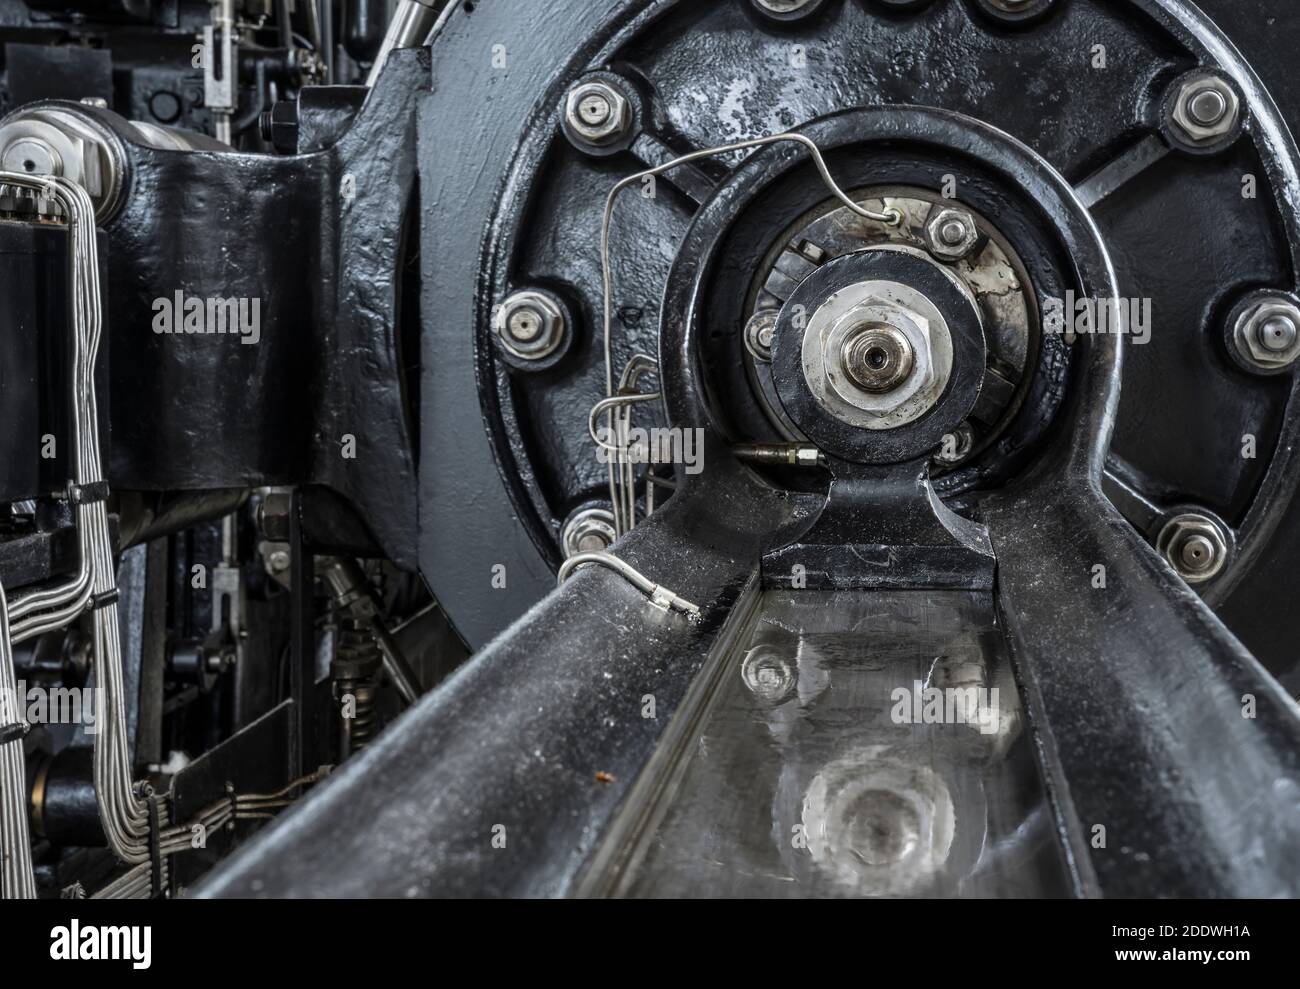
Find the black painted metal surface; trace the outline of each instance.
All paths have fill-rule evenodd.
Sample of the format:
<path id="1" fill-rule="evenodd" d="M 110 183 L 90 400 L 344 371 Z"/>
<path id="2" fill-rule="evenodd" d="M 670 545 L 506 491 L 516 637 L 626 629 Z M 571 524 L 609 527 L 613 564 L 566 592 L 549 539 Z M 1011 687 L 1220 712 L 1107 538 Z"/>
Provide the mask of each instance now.
<path id="1" fill-rule="evenodd" d="M 563 15 L 485 2 L 469 16 L 453 13 L 437 46 L 447 66 L 425 116 L 431 136 L 451 127 L 468 138 L 460 143 L 426 141 L 425 166 L 443 204 L 464 204 L 463 216 L 492 218 L 484 237 L 492 268 L 472 293 L 467 286 L 477 269 L 479 229 L 426 230 L 426 308 L 451 317 L 426 347 L 431 397 L 425 418 L 461 422 L 481 391 L 492 459 L 502 468 L 504 494 L 483 480 L 488 455 L 467 423 L 427 460 L 456 459 L 469 470 L 425 478 L 425 501 L 434 517 L 457 517 L 467 503 L 484 512 L 485 525 L 424 534 L 425 557 L 473 560 L 471 585 L 431 569 L 430 578 L 478 644 L 544 591 L 560 522 L 573 506 L 603 497 L 604 473 L 577 423 L 601 393 L 599 267 L 594 248 L 604 196 L 616 178 L 673 153 L 787 128 L 846 107 L 920 103 L 976 115 L 1027 143 L 1078 184 L 1155 128 L 1167 82 L 1192 61 L 1196 20 L 1175 3 L 1087 0 L 1061 5 L 1039 24 L 998 31 L 967 2 L 936 3 L 884 16 L 875 3 L 832 3 L 798 25 L 775 28 L 738 3 L 585 5 L 580 16 L 593 27 L 590 42 L 569 36 Z M 1212 340 L 1188 342 L 1187 329 L 1214 320 L 1219 302 L 1247 281 L 1286 277 L 1289 248 L 1269 196 L 1244 204 L 1238 195 L 1242 171 L 1256 168 L 1285 189 L 1286 177 L 1269 155 L 1255 156 L 1247 140 L 1226 155 L 1192 162 L 1170 156 L 1098 206 L 1095 213 L 1114 249 L 1123 297 L 1152 298 L 1161 321 L 1151 345 L 1134 349 L 1116 447 L 1157 502 L 1199 501 L 1250 532 L 1265 531 L 1241 514 L 1249 505 L 1285 502 L 1277 480 L 1292 470 L 1281 431 L 1289 390 L 1226 372 Z M 667 176 L 655 201 L 631 194 L 620 203 L 614 239 L 615 367 L 632 351 L 653 349 L 662 285 L 698 202 L 675 189 Z M 512 289 L 532 283 L 563 292 L 583 324 L 579 344 L 558 371 L 530 376 L 501 368 L 483 346 L 493 305 Z M 588 159 L 565 140 L 556 113 L 569 82 L 591 68 L 608 66 L 631 82 L 645 108 L 643 132 L 629 154 Z M 1019 455 L 1050 407 L 1063 355 L 1048 353 L 1018 441 L 938 487 L 947 498 L 989 481 L 995 466 Z M 735 355 L 739 335 L 720 322 L 715 364 L 739 438 L 761 438 L 765 425 Z M 518 575 L 510 608 L 494 616 L 475 604 L 478 575 L 499 561 Z M 479 32 L 499 38 L 509 56 L 502 68 L 485 67 L 491 88 L 452 66 L 475 64 Z M 1251 423 L 1266 454 L 1250 461 L 1237 455 L 1244 423 Z M 1217 603 L 1245 568 L 1236 567 L 1206 594 Z M 1250 25 L 1295 17 L 1264 3 Z M 458 327 L 476 326 L 480 356 L 472 358 Z M 724 174 L 718 162 L 691 166 L 706 183 Z M 1093 44 L 1106 46 L 1106 71 L 1088 68 Z M 1270 52 L 1251 51 L 1287 93 Z M 1237 70 L 1232 53 L 1211 39 L 1208 51 Z M 1210 255 L 1201 246 L 1227 237 L 1235 249 Z M 1272 142 L 1271 125 L 1253 129 L 1263 145 Z M 1169 216 L 1179 217 L 1178 237 L 1167 236 Z M 790 61 L 794 45 L 803 46 L 804 64 Z M 1273 648 L 1278 667 L 1294 660 Z M 478 148 L 495 171 L 485 175 Z"/>
<path id="2" fill-rule="evenodd" d="M 710 651 L 729 630 L 724 622 L 753 577 L 761 533 L 786 519 L 786 509 L 731 469 L 730 484 L 699 499 L 682 498 L 655 516 L 620 545 L 625 559 L 705 609 L 702 623 L 657 608 L 624 578 L 602 567 L 585 568 L 517 622 L 510 633 L 483 651 L 338 772 L 318 793 L 290 812 L 224 865 L 196 893 L 203 896 L 343 896 L 398 897 L 465 895 L 563 896 L 658 740 Z"/>
<path id="3" fill-rule="evenodd" d="M 1120 407 L 1121 340 L 1098 335 L 1078 342 L 1057 418 L 1025 479 L 982 505 L 999 565 L 998 590 L 1073 891 L 1079 894 L 1266 895 L 1294 891 L 1299 730 L 1295 705 L 1100 495 L 1102 468 Z M 586 571 L 534 609 L 327 786 L 209 881 L 208 895 L 565 894 L 662 729 L 620 724 L 652 669 L 666 669 L 664 713 L 676 707 L 713 639 L 671 617 L 650 623 L 650 605 L 614 574 Z M 425 309 L 446 319 L 425 341 L 424 418 L 443 438 L 422 458 L 422 569 L 479 642 L 542 590 L 558 498 L 533 462 L 539 436 L 561 446 L 581 431 L 560 427 L 595 400 L 593 347 L 585 351 L 586 390 L 575 397 L 523 388 L 468 338 L 472 326 L 483 343 L 492 303 L 525 278 L 572 282 L 510 252 L 531 203 L 570 205 L 565 230 L 581 231 L 612 177 L 561 149 L 546 157 L 565 76 L 627 50 L 664 92 L 697 76 L 656 71 L 677 64 L 727 66 L 785 42 L 731 29 L 732 5 L 603 4 L 590 21 L 614 15 L 605 52 L 577 48 L 566 22 L 488 2 L 454 14 L 434 48 L 435 91 L 422 109 L 421 164 L 426 207 L 495 217 L 487 232 L 489 272 L 478 280 L 479 238 L 424 219 Z M 1192 15 L 1171 2 L 1077 2 L 1028 36 L 966 30 L 966 6 L 934 4 L 906 26 L 911 53 L 942 51 L 960 86 L 929 91 L 943 105 L 964 106 L 1027 139 L 1013 177 L 1053 231 L 1066 285 L 1099 297 L 1184 291 L 1186 271 L 1144 266 L 1150 241 L 1106 251 L 1135 213 L 1115 198 L 1090 216 L 1071 189 L 1147 128 L 1164 79 L 1185 57 L 1133 30 L 1123 16 L 1141 8 L 1191 48 Z M 618 548 L 673 589 L 706 605 L 715 624 L 780 524 L 795 529 L 786 495 L 759 488 L 729 462 L 717 430 L 709 436 L 710 470 Z M 1150 418 L 1119 449 L 1141 472 L 1175 472 L 1163 491 L 1237 503 L 1240 527 L 1259 544 L 1281 519 L 1277 488 L 1292 466 L 1285 390 L 1228 400 L 1228 407 L 1276 422 L 1277 455 L 1270 463 L 1234 464 L 1228 477 L 1160 460 L 1180 423 Z M 788 127 L 837 108 L 836 101 L 917 92 L 907 58 L 872 75 L 855 60 L 851 79 L 832 52 L 819 87 L 789 72 L 708 75 L 703 106 L 732 105 L 742 135 L 761 118 Z M 1216 286 L 1258 270 L 1293 278 L 1294 148 L 1250 85 L 1262 155 L 1252 159 L 1283 187 L 1279 199 L 1244 210 L 1235 231 L 1244 239 Z M 708 423 L 699 344 L 680 289 L 668 295 L 663 316 L 668 410 L 685 424 Z M 526 57 L 503 68 L 469 115 L 456 116 L 458 147 L 437 138 L 445 110 L 483 81 L 462 68 L 486 35 L 574 58 L 563 74 Z M 693 206 L 673 201 L 668 224 L 620 249 L 620 313 L 666 274 Z M 1206 375 L 1167 383 L 1169 359 L 1134 358 L 1125 384 L 1177 395 L 1157 410 L 1205 400 Z M 1102 35 L 1119 70 L 1100 87 L 1065 80 L 1049 61 Z M 1203 170 L 1179 162 L 1167 174 L 1175 188 L 1205 203 L 1201 190 L 1244 164 L 1232 155 Z M 871 51 L 882 26 L 846 3 L 828 10 L 856 51 Z M 591 245 L 576 232 L 544 256 L 591 276 Z M 574 167 L 530 198 L 523 195 L 531 169 L 559 159 Z M 686 46 L 661 59 L 638 32 L 650 26 Z M 671 129 L 708 135 L 718 121 L 679 112 Z M 620 331 L 621 346 L 640 346 L 651 332 L 629 314 Z M 487 594 L 492 564 L 505 566 L 508 594 Z M 1212 55 L 1244 73 L 1213 34 L 1201 34 Z M 986 66 L 1019 59 L 1015 88 Z M 482 390 L 489 445 L 468 399 Z M 485 471 L 494 455 L 509 486 L 493 487 Z M 1232 418 L 1197 422 L 1221 441 Z M 599 485 L 599 472 L 583 467 L 572 475 L 579 484 Z M 503 167 L 520 133 L 526 136 L 512 174 Z M 973 151 L 996 142 L 969 124 Z M 766 91 L 725 92 L 739 77 Z M 1187 726 L 1196 711 L 1207 723 L 1196 737 Z"/>
<path id="4" fill-rule="evenodd" d="M 415 177 L 415 103 L 428 82 L 428 54 L 418 50 L 401 53 L 351 128 L 326 150 L 287 158 L 229 152 L 161 150 L 145 145 L 122 118 L 92 107 L 79 107 L 123 135 L 131 182 L 122 210 L 105 226 L 108 275 L 107 351 L 111 371 L 109 407 L 114 439 L 106 473 L 115 490 L 188 491 L 291 484 L 326 486 L 346 499 L 385 555 L 406 568 L 415 567 L 416 515 L 415 458 L 399 341 L 404 211 Z M 174 298 L 255 300 L 259 319 L 256 335 L 155 333 L 156 301 Z"/>
<path id="5" fill-rule="evenodd" d="M 9 301 L 0 319 L 0 411 L 7 426 L 0 442 L 0 457 L 5 465 L 0 499 L 8 501 L 34 497 L 41 492 L 44 471 L 41 464 L 42 437 L 53 425 L 45 420 L 52 409 L 42 402 L 42 384 L 53 379 L 64 382 L 63 394 L 72 372 L 51 364 L 49 356 L 67 350 L 50 346 L 59 335 L 66 336 L 64 296 L 65 269 L 62 263 L 66 235 L 63 230 L 37 227 L 31 224 L 0 221 L 0 290 Z"/>

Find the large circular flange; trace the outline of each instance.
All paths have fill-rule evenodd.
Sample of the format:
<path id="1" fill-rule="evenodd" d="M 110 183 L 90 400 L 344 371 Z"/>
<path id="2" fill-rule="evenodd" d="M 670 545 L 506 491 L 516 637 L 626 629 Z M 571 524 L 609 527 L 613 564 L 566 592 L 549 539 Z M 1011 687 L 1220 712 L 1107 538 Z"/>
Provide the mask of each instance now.
<path id="1" fill-rule="evenodd" d="M 1002 131 L 967 116 L 933 108 L 895 106 L 853 110 L 816 120 L 800 130 L 823 150 L 831 173 L 842 186 L 895 185 L 938 190 L 948 174 L 958 175 L 963 207 L 993 217 L 1022 261 L 1037 298 L 1063 298 L 1068 288 L 1079 297 L 1118 297 L 1113 270 L 1096 228 L 1068 182 L 1037 154 Z M 682 242 L 666 286 L 660 332 L 661 385 L 669 419 L 674 425 L 700 427 L 731 441 L 754 442 L 733 407 L 751 393 L 738 349 L 744 323 L 762 286 L 753 283 L 770 247 L 761 231 L 792 228 L 815 202 L 829 199 L 807 154 L 797 145 L 778 144 L 753 153 L 698 211 Z M 999 441 L 980 477 L 996 469 L 1000 485 L 1019 474 L 1053 434 L 1054 453 L 1099 479 L 1101 459 L 1114 420 L 1109 411 L 1118 389 L 1119 337 L 1095 334 L 1066 347 L 1059 337 L 1047 337 L 1034 365 L 1024 370 L 1031 380 L 1021 423 Z M 895 462 L 911 449 L 935 449 L 943 440 L 938 415 L 917 421 L 922 429 L 936 427 L 937 437 L 909 448 L 898 442 L 895 453 L 857 451 L 871 463 Z M 964 472 L 952 482 L 967 484 Z M 952 311 L 965 312 L 966 300 Z"/>
<path id="2" fill-rule="evenodd" d="M 777 317 L 772 369 L 779 397 L 792 421 L 826 452 L 846 460 L 872 464 L 899 463 L 932 452 L 973 409 L 985 371 L 985 342 L 979 314 L 972 299 L 955 278 L 931 261 L 901 250 L 875 249 L 839 257 L 812 272 L 796 289 Z M 856 403 L 841 395 L 851 387 L 832 379 L 834 372 L 822 372 L 819 356 L 824 346 L 837 353 L 848 325 L 856 318 L 893 304 L 901 295 L 917 314 L 899 322 L 905 333 L 920 332 L 920 346 L 934 351 L 923 358 L 933 363 L 937 387 L 926 408 L 902 403 L 897 415 L 880 415 L 878 399 L 864 394 Z M 928 397 L 919 381 L 916 398 Z M 888 286 L 910 289 L 905 296 Z"/>
<path id="3" fill-rule="evenodd" d="M 512 566 L 511 597 L 525 598 L 516 588 L 550 587 L 515 577 L 521 573 L 548 575 L 543 560 L 560 528 L 552 512 L 579 503 L 567 487 L 552 504 L 536 478 L 545 473 L 518 422 L 532 429 L 540 406 L 569 416 L 571 404 L 547 394 L 527 403 L 513 376 L 505 374 L 491 337 L 491 307 L 508 293 L 519 270 L 545 269 L 526 252 L 568 242 L 538 228 L 533 207 L 569 221 L 565 206 L 589 201 L 591 214 L 570 225 L 581 234 L 596 226 L 602 195 L 569 195 L 578 186 L 567 170 L 551 182 L 564 199 L 546 198 L 543 168 L 556 162 L 554 147 L 559 128 L 533 126 L 538 121 L 555 122 L 555 111 L 574 82 L 592 69 L 618 64 L 651 48 L 648 37 L 676 39 L 657 63 L 668 79 L 654 76 L 668 105 L 688 106 L 697 89 L 674 90 L 670 83 L 688 66 L 698 64 L 711 29 L 738 42 L 743 3 L 701 4 L 675 0 L 611 0 L 593 17 L 589 0 L 553 0 L 566 15 L 535 13 L 530 4 L 499 11 L 492 5 L 477 4 L 472 16 L 456 8 L 449 29 L 437 37 L 443 67 L 473 59 L 487 33 L 512 49 L 533 49 L 539 36 L 547 39 L 555 60 L 516 60 L 512 72 L 501 74 L 491 107 L 474 102 L 481 79 L 447 71 L 439 79 L 433 96 L 439 111 L 455 115 L 476 106 L 486 122 L 480 129 L 492 138 L 490 159 L 457 142 L 434 143 L 422 151 L 422 166 L 448 175 L 448 198 L 468 213 L 493 217 L 482 240 L 472 237 L 425 269 L 425 294 L 436 301 L 437 325 L 476 326 L 475 335 L 426 336 L 427 412 L 443 421 L 480 407 L 489 427 L 480 443 L 456 445 L 457 476 L 504 475 L 505 484 L 479 486 L 480 507 L 492 513 L 493 525 L 471 533 L 431 526 L 421 552 L 426 559 L 449 554 L 477 560 L 526 560 L 527 566 Z M 1072 127 L 1021 130 L 1015 112 L 1034 105 L 1021 85 L 1002 89 L 971 60 L 972 86 L 922 86 L 915 92 L 861 93 L 847 84 L 826 88 L 824 72 L 790 85 L 785 74 L 750 72 L 750 45 L 714 46 L 724 79 L 761 79 L 791 98 L 764 102 L 767 116 L 727 118 L 720 134 L 711 127 L 716 100 L 702 100 L 698 111 L 683 110 L 687 132 L 697 137 L 754 137 L 765 128 L 793 126 L 817 138 L 823 148 L 850 143 L 811 119 L 841 106 L 875 107 L 846 121 L 884 167 L 854 170 L 843 159 L 831 162 L 832 172 L 846 189 L 902 182 L 920 188 L 939 188 L 932 168 L 894 168 L 889 149 L 920 146 L 956 163 L 963 208 L 985 211 L 1024 257 L 1027 277 L 1039 301 L 1073 288 L 1079 296 L 1119 294 L 1088 212 L 1048 162 L 1077 168 L 1082 131 Z M 725 377 L 702 344 L 742 335 L 745 315 L 721 320 L 708 310 L 707 293 L 721 294 L 714 283 L 717 270 L 729 263 L 710 242 L 745 210 L 752 197 L 739 180 L 763 181 L 759 173 L 793 167 L 812 174 L 807 158 L 792 147 L 777 146 L 740 162 L 738 174 L 709 173 L 721 185 L 692 221 L 693 204 L 663 195 L 658 202 L 678 225 L 652 239 L 655 246 L 681 243 L 684 251 L 665 297 L 660 290 L 668 263 L 656 249 L 653 264 L 641 265 L 641 246 L 619 260 L 629 321 L 619 330 L 648 352 L 654 347 L 650 326 L 661 325 L 667 416 L 674 425 L 704 425 L 716 440 L 780 442 L 782 434 L 753 433 L 745 427 L 765 414 L 761 405 L 732 416 L 723 403 L 746 402 L 744 376 Z M 1025 368 L 1029 392 L 998 446 L 935 484 L 941 494 L 987 489 L 1022 471 L 1053 433 L 1074 459 L 1098 466 L 1116 413 L 1114 381 L 1120 341 L 1116 337 L 1086 336 L 1067 348 L 1049 334 L 1042 357 Z M 1116 0 L 1127 11 L 1114 17 L 1100 5 L 1067 2 L 1054 4 L 1066 32 L 1079 21 L 1101 20 L 1108 41 L 1126 24 L 1156 32 L 1143 49 L 1165 53 L 1171 68 L 1193 64 L 1221 70 L 1240 83 L 1250 121 L 1247 134 L 1276 190 L 1295 187 L 1294 143 L 1266 91 L 1223 34 L 1185 0 Z M 1284 517 L 1299 458 L 1276 457 L 1240 528 L 1242 552 L 1210 587 L 1209 597 L 1222 598 Z M 911 27 L 913 5 L 925 13 L 915 24 L 942 13 L 984 30 L 990 21 L 968 21 L 975 0 L 910 5 L 886 0 L 859 0 L 834 7 L 835 40 L 847 48 L 900 22 Z M 421 507 L 431 515 L 457 511 L 464 494 L 459 486 L 428 483 Z M 1059 86 L 1059 117 L 1071 120 L 1072 108 L 1104 112 L 1112 103 L 1083 98 L 1088 86 Z M 1004 225 L 1001 208 L 1008 199 L 1032 201 L 1044 223 Z M 579 250 L 558 251 L 554 284 L 580 283 L 585 267 L 564 268 L 563 261 L 586 256 Z M 477 605 L 461 603 L 468 592 L 445 580 L 439 590 L 452 610 L 473 614 Z M 978 52 L 997 57 L 1014 39 L 998 32 L 987 46 L 979 36 Z M 1297 236 L 1295 219 L 1284 209 L 1278 226 L 1296 255 Z M 581 487 L 588 479 L 571 449 L 563 476 Z M 1053 265 L 1037 235 L 1041 229 L 1064 279 L 1059 285 L 1042 277 Z M 1298 426 L 1291 422 L 1277 440 L 1278 451 L 1294 450 Z M 1070 391 L 1091 396 L 1062 405 L 1051 400 Z M 890 102 L 902 98 L 944 109 L 922 110 Z M 719 355 L 745 372 L 743 356 Z M 444 454 L 426 450 L 423 463 L 438 463 Z M 877 79 L 879 72 L 849 73 L 854 80 Z M 973 160 L 990 166 L 979 174 L 963 165 Z M 854 19 L 862 11 L 876 18 L 864 27 Z M 971 100 L 971 92 L 996 93 L 996 98 Z M 590 21 L 590 29 L 574 33 L 571 25 Z M 988 125 L 969 120 L 968 115 L 988 116 Z M 880 18 L 899 7 L 909 15 Z M 1019 134 L 1034 146 L 1032 150 L 1008 134 Z M 499 196 L 501 187 L 519 191 L 517 195 Z M 746 107 L 755 105 L 762 93 L 746 98 Z M 624 238 L 642 246 L 652 238 Z M 834 48 L 823 49 L 832 66 Z M 898 126 L 879 119 L 896 115 Z M 1128 115 L 1114 117 L 1130 128 Z"/>

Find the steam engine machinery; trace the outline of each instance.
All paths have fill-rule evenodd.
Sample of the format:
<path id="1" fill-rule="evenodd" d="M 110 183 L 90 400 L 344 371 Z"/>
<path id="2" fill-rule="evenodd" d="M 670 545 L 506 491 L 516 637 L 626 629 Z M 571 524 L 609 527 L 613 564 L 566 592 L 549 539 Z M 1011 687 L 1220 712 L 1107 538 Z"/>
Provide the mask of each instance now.
<path id="1" fill-rule="evenodd" d="M 1293 600 L 1300 541 L 1300 161 L 1292 132 L 1300 117 L 1300 8 L 1283 0 L 0 0 L 0 892 L 5 897 L 1291 897 L 1300 892 L 1300 612 Z"/>

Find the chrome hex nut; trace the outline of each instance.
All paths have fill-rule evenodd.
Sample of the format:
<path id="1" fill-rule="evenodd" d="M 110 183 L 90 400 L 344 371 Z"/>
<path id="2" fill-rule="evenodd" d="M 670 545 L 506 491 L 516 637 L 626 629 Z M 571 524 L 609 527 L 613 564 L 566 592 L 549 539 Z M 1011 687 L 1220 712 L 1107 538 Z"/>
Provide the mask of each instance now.
<path id="1" fill-rule="evenodd" d="M 1241 313 L 1234 326 L 1233 337 L 1239 356 L 1251 366 L 1270 371 L 1288 367 L 1300 357 L 1300 307 L 1281 297 L 1271 300 L 1265 300 Z"/>
<path id="2" fill-rule="evenodd" d="M 1235 88 L 1225 80 L 1212 73 L 1199 73 L 1185 80 L 1180 86 L 1174 100 L 1172 119 L 1175 127 L 1183 139 L 1194 145 L 1212 144 L 1230 134 L 1237 127 L 1241 117 L 1241 102 Z"/>
<path id="3" fill-rule="evenodd" d="M 1229 548 L 1226 537 L 1217 523 L 1207 516 L 1189 512 L 1175 516 L 1166 523 L 1157 537 L 1157 549 L 1188 584 L 1203 583 L 1218 575 L 1227 563 Z"/>
<path id="4" fill-rule="evenodd" d="M 570 130 L 582 140 L 594 146 L 600 147 L 615 143 L 625 136 L 633 120 L 632 106 L 628 98 L 613 85 L 599 79 L 577 84 L 570 91 L 565 102 L 565 119 Z"/>
<path id="5" fill-rule="evenodd" d="M 926 226 L 926 242 L 931 253 L 942 260 L 956 261 L 968 256 L 980 240 L 978 227 L 973 216 L 959 209 L 944 208 L 934 212 Z"/>

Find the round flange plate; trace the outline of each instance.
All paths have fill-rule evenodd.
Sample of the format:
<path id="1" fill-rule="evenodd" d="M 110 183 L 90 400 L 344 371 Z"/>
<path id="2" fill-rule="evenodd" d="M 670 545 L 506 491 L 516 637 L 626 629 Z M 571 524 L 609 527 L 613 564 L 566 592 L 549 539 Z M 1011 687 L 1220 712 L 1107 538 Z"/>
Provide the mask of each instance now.
<path id="1" fill-rule="evenodd" d="M 932 262 L 903 251 L 884 249 L 858 252 L 835 259 L 813 272 L 795 290 L 778 315 L 773 352 L 773 372 L 779 397 L 792 421 L 826 452 L 856 463 L 883 464 L 907 461 L 933 451 L 973 409 L 985 371 L 985 341 L 979 314 L 970 296 L 951 275 Z M 816 330 L 814 314 L 850 287 L 868 282 L 897 283 L 915 290 L 941 313 L 951 348 L 951 369 L 946 386 L 927 413 L 893 428 L 873 429 L 851 423 L 847 413 L 833 411 L 826 396 L 817 394 L 804 369 L 805 333 Z"/>

